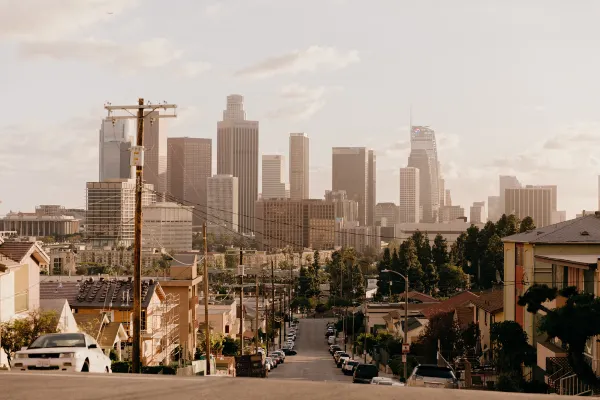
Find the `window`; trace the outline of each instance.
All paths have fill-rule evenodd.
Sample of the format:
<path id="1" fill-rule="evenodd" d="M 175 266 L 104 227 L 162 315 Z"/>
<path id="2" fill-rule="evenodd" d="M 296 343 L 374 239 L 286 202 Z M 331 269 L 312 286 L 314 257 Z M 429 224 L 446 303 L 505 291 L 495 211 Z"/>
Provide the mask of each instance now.
<path id="1" fill-rule="evenodd" d="M 565 266 L 563 266 L 563 272 L 562 287 L 563 289 L 568 287 L 569 285 L 569 268 Z"/>
<path id="2" fill-rule="evenodd" d="M 231 326 L 227 325 L 225 327 L 225 333 L 227 334 L 231 333 L 228 331 L 230 331 L 230 327 Z"/>
<path id="3" fill-rule="evenodd" d="M 143 331 L 147 329 L 147 323 L 146 310 L 142 310 L 141 313 L 141 330 Z"/>
<path id="4" fill-rule="evenodd" d="M 583 281 L 584 279 L 583 286 L 583 291 L 586 293 L 590 294 L 594 294 L 594 281 L 595 275 L 594 270 L 588 269 L 590 270 L 584 270 L 583 273 Z"/>

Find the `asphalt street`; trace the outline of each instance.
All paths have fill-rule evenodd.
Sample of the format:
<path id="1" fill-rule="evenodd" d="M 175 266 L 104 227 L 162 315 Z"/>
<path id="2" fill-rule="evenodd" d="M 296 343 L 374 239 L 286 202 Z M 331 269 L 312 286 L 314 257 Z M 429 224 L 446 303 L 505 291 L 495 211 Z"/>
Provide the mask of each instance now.
<path id="1" fill-rule="evenodd" d="M 321 319 L 300 319 L 299 330 L 295 345 L 295 349 L 299 353 L 295 356 L 290 356 L 286 357 L 285 362 L 270 372 L 269 379 L 307 380 L 311 381 L 338 381 L 352 383 L 352 377 L 344 375 L 341 371 L 341 369 L 336 367 L 332 358 L 328 351 L 329 347 L 324 336 L 327 320 Z"/>

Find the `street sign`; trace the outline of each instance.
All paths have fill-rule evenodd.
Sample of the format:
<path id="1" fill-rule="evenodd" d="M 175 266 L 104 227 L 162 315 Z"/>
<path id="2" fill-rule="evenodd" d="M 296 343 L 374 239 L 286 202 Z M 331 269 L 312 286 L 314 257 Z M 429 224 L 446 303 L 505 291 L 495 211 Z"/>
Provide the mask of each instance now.
<path id="1" fill-rule="evenodd" d="M 408 355 L 404 354 L 402 356 L 402 360 L 403 364 L 405 362 L 407 362 L 407 356 Z"/>
<path id="2" fill-rule="evenodd" d="M 410 352 L 410 345 L 408 344 L 402 344 L 402 352 L 405 353 L 405 354 Z"/>

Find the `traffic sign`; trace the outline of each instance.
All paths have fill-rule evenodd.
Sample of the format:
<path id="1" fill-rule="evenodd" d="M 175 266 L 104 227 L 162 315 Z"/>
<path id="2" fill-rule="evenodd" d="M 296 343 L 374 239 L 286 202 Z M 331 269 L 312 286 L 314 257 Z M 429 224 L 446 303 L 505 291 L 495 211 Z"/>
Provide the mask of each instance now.
<path id="1" fill-rule="evenodd" d="M 410 352 L 410 345 L 408 344 L 402 344 L 402 352 L 405 353 L 405 354 Z"/>

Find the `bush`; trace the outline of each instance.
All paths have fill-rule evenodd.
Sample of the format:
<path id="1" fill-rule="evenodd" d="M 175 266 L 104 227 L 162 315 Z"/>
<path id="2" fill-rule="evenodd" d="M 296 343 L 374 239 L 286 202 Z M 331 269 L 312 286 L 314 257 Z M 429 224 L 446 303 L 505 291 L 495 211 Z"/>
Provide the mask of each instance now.
<path id="1" fill-rule="evenodd" d="M 142 367 L 142 374 L 155 374 L 172 375 L 176 375 L 176 368 L 168 366 L 144 366 L 146 367 Z"/>
<path id="2" fill-rule="evenodd" d="M 131 370 L 131 362 L 121 361 L 116 361 L 118 362 L 113 362 L 111 367 L 113 373 L 129 373 Z"/>
<path id="3" fill-rule="evenodd" d="M 521 382 L 514 376 L 510 374 L 499 374 L 495 386 L 496 391 L 509 392 L 521 392 L 520 384 Z"/>

